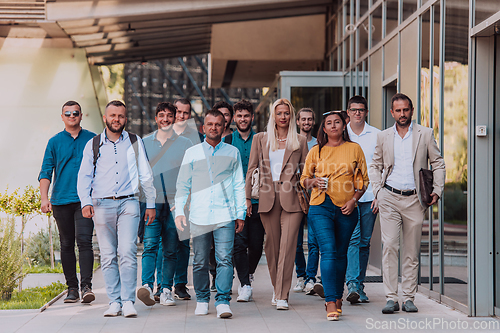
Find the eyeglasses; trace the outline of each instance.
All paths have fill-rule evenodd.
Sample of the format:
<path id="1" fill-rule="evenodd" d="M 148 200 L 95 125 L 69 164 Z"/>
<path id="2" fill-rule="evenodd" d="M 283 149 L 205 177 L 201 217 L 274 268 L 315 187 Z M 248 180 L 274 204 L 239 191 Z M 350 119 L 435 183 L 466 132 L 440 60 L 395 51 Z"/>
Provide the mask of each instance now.
<path id="1" fill-rule="evenodd" d="M 64 112 L 64 114 L 66 117 L 70 117 L 72 114 L 75 118 L 76 117 L 80 116 L 81 112 L 76 110 L 74 111 L 68 111 Z"/>
<path id="2" fill-rule="evenodd" d="M 340 114 L 345 111 L 339 110 L 333 110 L 335 111 L 330 111 L 323 113 L 323 116 L 327 116 L 333 114 Z"/>
<path id="3" fill-rule="evenodd" d="M 365 112 L 367 110 L 364 108 L 358 109 L 354 109 L 352 108 L 348 110 L 354 114 L 360 113 L 358 114 L 360 114 Z"/>

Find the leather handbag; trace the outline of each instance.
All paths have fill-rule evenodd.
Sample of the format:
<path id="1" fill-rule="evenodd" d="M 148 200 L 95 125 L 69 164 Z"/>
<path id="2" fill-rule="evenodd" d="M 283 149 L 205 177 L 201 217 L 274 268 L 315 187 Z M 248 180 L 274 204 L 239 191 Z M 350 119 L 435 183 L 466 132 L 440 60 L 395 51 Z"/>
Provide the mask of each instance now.
<path id="1" fill-rule="evenodd" d="M 433 191 L 433 172 L 430 170 L 421 168 L 419 172 L 420 198 L 422 203 L 423 202 L 429 208 L 429 204 L 432 200 L 431 194 Z"/>
<path id="2" fill-rule="evenodd" d="M 300 180 L 300 173 L 298 172 L 296 173 L 297 181 L 295 187 L 299 201 L 301 209 L 305 215 L 306 214 L 307 214 L 309 209 L 310 201 L 310 196 L 308 191 L 301 185 Z"/>
<path id="3" fill-rule="evenodd" d="M 260 173 L 259 168 L 257 168 L 252 172 L 251 181 L 251 186 L 252 184 L 251 193 L 251 198 L 254 199 L 259 199 L 260 179 Z"/>

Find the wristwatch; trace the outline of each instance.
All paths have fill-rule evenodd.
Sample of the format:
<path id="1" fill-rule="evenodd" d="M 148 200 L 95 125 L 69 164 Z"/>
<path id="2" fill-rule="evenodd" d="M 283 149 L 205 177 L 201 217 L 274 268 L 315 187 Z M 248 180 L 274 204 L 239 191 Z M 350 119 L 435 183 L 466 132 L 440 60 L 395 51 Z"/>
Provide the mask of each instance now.
<path id="1" fill-rule="evenodd" d="M 356 197 L 353 196 L 353 198 L 356 204 L 358 202 L 358 198 L 357 200 Z"/>

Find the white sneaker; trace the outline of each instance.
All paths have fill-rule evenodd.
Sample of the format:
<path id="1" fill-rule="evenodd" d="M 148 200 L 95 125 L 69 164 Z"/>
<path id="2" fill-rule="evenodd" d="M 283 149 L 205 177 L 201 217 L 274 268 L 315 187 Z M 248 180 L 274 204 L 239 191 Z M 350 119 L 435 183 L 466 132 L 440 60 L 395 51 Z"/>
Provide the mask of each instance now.
<path id="1" fill-rule="evenodd" d="M 108 310 L 105 311 L 104 314 L 105 317 L 113 317 L 118 316 L 122 314 L 122 310 L 121 305 L 117 302 L 112 302 L 109 307 Z"/>
<path id="2" fill-rule="evenodd" d="M 172 291 L 167 288 L 163 288 L 163 291 L 160 296 L 160 304 L 162 305 L 171 306 L 175 306 L 176 304 L 176 303 L 172 295 Z"/>
<path id="3" fill-rule="evenodd" d="M 228 304 L 220 304 L 216 306 L 217 314 L 217 318 L 229 318 L 232 316 L 232 312 Z"/>
<path id="4" fill-rule="evenodd" d="M 150 287 L 146 285 L 144 285 L 137 289 L 137 298 L 142 301 L 145 305 L 150 306 L 152 306 L 156 304 L 153 293 Z"/>
<path id="5" fill-rule="evenodd" d="M 273 290 L 273 294 L 272 298 L 271 303 L 273 306 L 276 306 L 277 302 L 276 301 L 275 293 Z"/>
<path id="6" fill-rule="evenodd" d="M 207 315 L 208 313 L 209 303 L 197 302 L 197 305 L 195 311 L 195 315 L 199 316 L 202 315 Z"/>
<path id="7" fill-rule="evenodd" d="M 137 316 L 137 312 L 132 301 L 127 301 L 123 303 L 123 305 L 122 309 L 124 317 L 135 317 Z"/>
<path id="8" fill-rule="evenodd" d="M 303 277 L 299 277 L 297 280 L 297 282 L 293 289 L 294 292 L 302 292 L 305 286 L 305 282 Z"/>
<path id="9" fill-rule="evenodd" d="M 246 285 L 244 286 L 237 289 L 239 289 L 238 292 L 237 302 L 248 302 L 251 300 L 252 294 L 252 288 L 250 285 Z"/>
<path id="10" fill-rule="evenodd" d="M 288 310 L 289 308 L 289 306 L 287 300 L 279 300 L 275 301 L 277 302 L 276 306 L 277 310 Z"/>
<path id="11" fill-rule="evenodd" d="M 306 295 L 314 295 L 315 293 L 313 289 L 314 287 L 314 282 L 311 280 L 309 280 L 306 284 L 304 288 L 304 293 L 305 291 Z"/>
<path id="12" fill-rule="evenodd" d="M 255 278 L 254 274 L 249 274 L 249 277 L 250 283 L 253 283 L 255 279 Z"/>

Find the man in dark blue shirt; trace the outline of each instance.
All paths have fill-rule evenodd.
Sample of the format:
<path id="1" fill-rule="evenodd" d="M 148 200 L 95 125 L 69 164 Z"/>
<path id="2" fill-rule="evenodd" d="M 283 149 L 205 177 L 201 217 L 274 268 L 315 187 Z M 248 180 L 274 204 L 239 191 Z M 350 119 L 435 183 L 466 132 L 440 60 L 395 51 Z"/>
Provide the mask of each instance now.
<path id="1" fill-rule="evenodd" d="M 68 101 L 63 105 L 61 118 L 66 128 L 51 138 L 47 144 L 39 177 L 41 197 L 41 209 L 44 214 L 52 211 L 58 227 L 61 246 L 61 260 L 68 290 L 67 296 L 64 300 L 65 303 L 74 303 L 80 299 L 76 269 L 75 238 L 79 251 L 79 259 L 81 275 L 80 288 L 82 296 L 82 303 L 90 303 L 96 298 L 92 290 L 92 278 L 94 257 L 92 247 L 93 219 L 83 217 L 77 192 L 77 177 L 86 143 L 94 137 L 95 133 L 86 130 L 81 127 L 82 114 L 80 105 L 74 101 Z M 52 181 L 52 194 L 49 202 L 48 191 Z"/>
<path id="2" fill-rule="evenodd" d="M 265 232 L 258 211 L 258 200 L 252 199 L 247 211 L 247 215 L 243 230 L 235 235 L 234 244 L 234 263 L 240 283 L 238 290 L 237 302 L 247 302 L 251 300 L 252 292 L 251 284 L 256 269 L 262 254 L 264 237 Z M 242 100 L 233 105 L 234 113 L 234 119 L 237 129 L 232 134 L 225 137 L 225 142 L 229 142 L 239 150 L 241 157 L 244 176 L 246 176 L 254 133 L 252 126 L 254 115 L 253 105 L 248 100 Z"/>
<path id="3" fill-rule="evenodd" d="M 156 220 L 146 223 L 144 230 L 144 249 L 142 257 L 142 285 L 137 292 L 137 297 L 150 307 L 156 303 L 152 293 L 154 286 L 154 275 L 157 264 L 158 249 L 161 241 L 162 245 L 162 269 L 158 269 L 159 275 L 157 279 L 161 291 L 160 298 L 160 305 L 175 305 L 174 297 L 172 290 L 178 258 L 178 243 L 189 249 L 189 233 L 186 237 L 178 234 L 171 211 L 174 205 L 177 178 L 185 151 L 193 145 L 188 138 L 178 136 L 173 129 L 173 125 L 176 112 L 176 108 L 172 103 L 162 102 L 157 105 L 155 120 L 158 126 L 158 130 L 143 138 L 145 148 L 154 176 L 154 185 L 157 193 L 156 202 Z M 182 291 L 189 296 L 186 289 Z M 176 289 L 180 289 L 177 284 Z"/>

